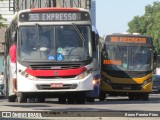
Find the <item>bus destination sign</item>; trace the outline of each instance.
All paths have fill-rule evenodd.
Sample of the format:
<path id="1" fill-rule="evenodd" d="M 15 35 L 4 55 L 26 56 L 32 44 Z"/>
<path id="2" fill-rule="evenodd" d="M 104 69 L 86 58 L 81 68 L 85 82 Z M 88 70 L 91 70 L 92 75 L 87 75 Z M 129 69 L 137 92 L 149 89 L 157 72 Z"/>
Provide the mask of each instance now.
<path id="1" fill-rule="evenodd" d="M 147 37 L 140 37 L 136 36 L 138 37 L 133 36 L 135 37 L 131 36 L 111 36 L 106 38 L 106 42 L 117 43 L 141 43 L 142 44 L 151 43 L 151 39 Z"/>
<path id="2" fill-rule="evenodd" d="M 110 42 L 124 42 L 127 43 L 125 42 L 132 43 L 146 43 L 146 38 L 134 37 L 110 37 Z"/>
<path id="3" fill-rule="evenodd" d="M 49 21 L 74 21 L 85 20 L 89 20 L 89 15 L 86 13 L 71 12 L 67 13 L 69 12 L 57 12 L 53 13 L 55 12 L 41 13 L 37 13 L 33 12 L 35 13 L 21 13 L 20 16 L 20 21 L 23 22 L 35 22 L 40 21 L 38 22 Z"/>
<path id="4" fill-rule="evenodd" d="M 71 21 L 80 20 L 80 14 L 78 13 L 29 13 L 28 16 L 29 14 L 29 19 L 27 20 L 32 21 L 41 21 L 39 20 L 46 21 Z"/>

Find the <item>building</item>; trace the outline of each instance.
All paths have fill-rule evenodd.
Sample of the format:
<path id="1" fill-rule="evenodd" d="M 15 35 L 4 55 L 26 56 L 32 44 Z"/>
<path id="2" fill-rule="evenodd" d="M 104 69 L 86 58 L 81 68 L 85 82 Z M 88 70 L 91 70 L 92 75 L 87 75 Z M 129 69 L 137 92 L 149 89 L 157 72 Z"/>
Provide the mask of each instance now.
<path id="1" fill-rule="evenodd" d="M 5 34 L 5 33 L 7 26 L 11 21 L 13 17 L 13 13 L 14 15 L 13 11 L 9 11 L 9 3 L 12 4 L 13 4 L 13 1 L 12 0 L 8 1 L 10 0 L 2 0 L 4 1 L 0 1 L 0 13 L 4 19 L 5 17 L 6 19 L 6 21 L 2 21 L 4 25 L 5 23 L 6 27 L 4 27 L 0 28 L 0 72 L 4 71 L 3 62 L 4 48 Z"/>
<path id="2" fill-rule="evenodd" d="M 91 15 L 92 23 L 96 28 L 96 0 L 91 0 L 91 7 L 90 11 Z"/>
<path id="3" fill-rule="evenodd" d="M 6 19 L 6 21 L 2 21 L 4 25 L 5 23 L 6 27 L 0 28 L 0 44 L 1 42 L 0 47 L 0 53 L 1 55 L 4 51 L 3 50 L 3 45 L 5 38 L 4 34 L 7 26 L 11 21 L 13 17 L 13 13 L 14 15 L 13 11 L 9 11 L 9 0 L 2 0 L 4 1 L 0 1 L 0 13 L 2 16 L 2 17 Z"/>

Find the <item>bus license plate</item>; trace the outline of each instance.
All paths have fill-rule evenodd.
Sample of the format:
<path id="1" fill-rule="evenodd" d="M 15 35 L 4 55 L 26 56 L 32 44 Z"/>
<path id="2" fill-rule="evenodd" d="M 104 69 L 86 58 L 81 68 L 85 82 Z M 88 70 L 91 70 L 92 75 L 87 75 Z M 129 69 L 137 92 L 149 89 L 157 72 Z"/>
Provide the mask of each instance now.
<path id="1" fill-rule="evenodd" d="M 131 90 L 131 87 L 123 87 L 124 90 Z"/>
<path id="2" fill-rule="evenodd" d="M 59 88 L 63 87 L 63 83 L 52 83 L 51 86 L 53 88 Z"/>

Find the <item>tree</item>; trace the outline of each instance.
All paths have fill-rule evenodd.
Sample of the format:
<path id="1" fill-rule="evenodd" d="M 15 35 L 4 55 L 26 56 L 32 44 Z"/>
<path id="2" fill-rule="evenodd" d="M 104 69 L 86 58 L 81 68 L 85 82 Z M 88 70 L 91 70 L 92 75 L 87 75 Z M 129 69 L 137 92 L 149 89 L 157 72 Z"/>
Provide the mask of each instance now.
<path id="1" fill-rule="evenodd" d="M 3 21 L 6 21 L 7 19 L 2 17 L 1 13 L 0 16 L 0 28 L 3 27 L 7 26 L 4 24 L 3 25 Z M 0 1 L 4 1 L 2 0 L 0 0 Z"/>
<path id="2" fill-rule="evenodd" d="M 6 21 L 6 19 L 2 17 L 1 13 L 0 16 L 0 28 L 3 27 L 7 26 L 4 24 L 3 25 L 3 21 Z"/>
<path id="3" fill-rule="evenodd" d="M 134 32 L 138 32 L 144 35 L 148 35 L 152 37 L 153 37 L 153 41 L 155 46 L 156 51 L 160 53 L 160 2 L 157 1 L 152 4 L 154 5 L 149 5 L 145 6 L 145 14 L 141 16 L 135 16 L 128 24 L 129 27 L 128 32 L 132 33 Z"/>

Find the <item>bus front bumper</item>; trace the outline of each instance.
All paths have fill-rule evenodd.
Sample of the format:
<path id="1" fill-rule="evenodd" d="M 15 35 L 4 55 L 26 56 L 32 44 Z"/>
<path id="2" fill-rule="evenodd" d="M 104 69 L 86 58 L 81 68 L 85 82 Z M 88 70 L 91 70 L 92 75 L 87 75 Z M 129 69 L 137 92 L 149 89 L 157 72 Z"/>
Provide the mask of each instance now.
<path id="1" fill-rule="evenodd" d="M 116 87 L 108 84 L 106 82 L 102 81 L 101 80 L 100 89 L 100 90 L 105 91 L 108 93 L 108 92 L 113 93 L 111 92 L 118 93 L 138 93 L 136 92 L 143 93 L 150 93 L 152 90 L 152 82 L 150 82 L 144 85 L 140 85 L 136 84 L 135 86 L 133 85 L 131 85 L 127 84 L 129 85 L 122 84 L 118 85 L 118 83 Z"/>
<path id="2" fill-rule="evenodd" d="M 92 79 L 93 81 L 93 76 L 94 75 L 90 74 L 88 76 L 82 79 L 68 79 L 70 78 L 66 79 L 46 79 L 30 80 L 25 78 L 25 77 L 21 76 L 17 77 L 19 78 L 17 81 L 17 91 L 20 92 L 65 92 L 82 91 L 89 91 L 93 90 L 93 86 Z"/>

